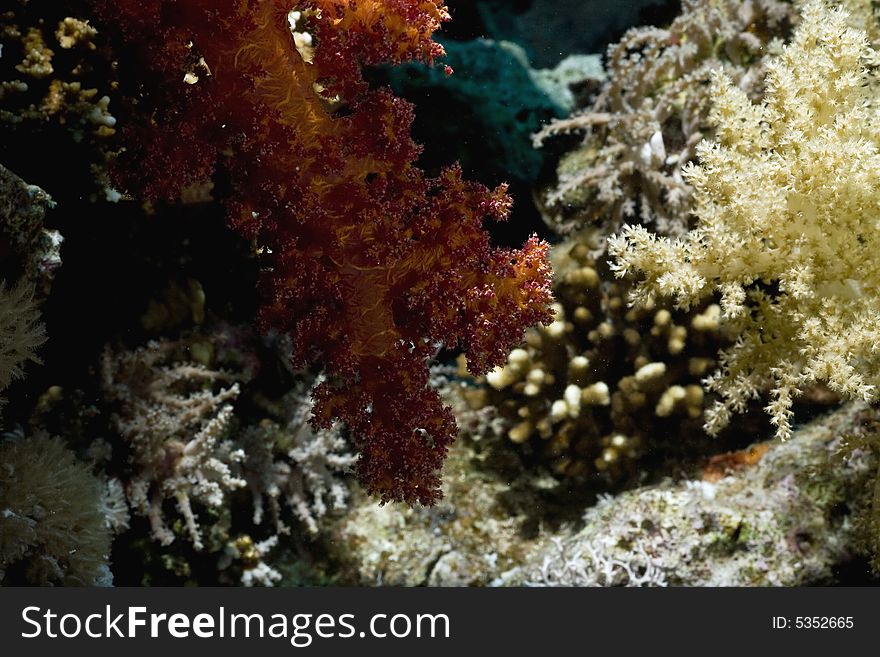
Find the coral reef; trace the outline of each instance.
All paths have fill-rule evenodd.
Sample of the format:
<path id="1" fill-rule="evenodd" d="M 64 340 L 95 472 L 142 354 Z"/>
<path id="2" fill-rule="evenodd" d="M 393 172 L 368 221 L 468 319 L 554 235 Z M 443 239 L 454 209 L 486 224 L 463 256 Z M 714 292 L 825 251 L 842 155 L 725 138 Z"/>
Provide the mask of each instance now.
<path id="1" fill-rule="evenodd" d="M 527 556 L 531 542 L 520 535 L 526 514 L 512 512 L 501 500 L 509 490 L 509 481 L 487 469 L 473 466 L 482 458 L 475 454 L 474 444 L 459 439 L 452 447 L 444 469 L 443 498 L 432 507 L 380 506 L 361 493 L 354 496 L 348 512 L 330 528 L 330 546 L 342 564 L 341 571 L 351 573 L 352 583 L 360 585 L 413 586 L 438 585 L 462 586 L 489 585 L 498 572 L 517 567 Z"/>
<path id="2" fill-rule="evenodd" d="M 768 63 L 765 101 L 757 105 L 721 71 L 712 77 L 714 141 L 703 141 L 696 151 L 701 164 L 688 167 L 684 174 L 695 190 L 696 227 L 681 239 L 660 238 L 640 226 L 628 226 L 608 243 L 618 276 L 633 274 L 642 278 L 630 297 L 637 304 L 669 296 L 685 308 L 720 293 L 721 321 L 738 339 L 720 353 L 718 369 L 706 380 L 707 388 L 721 397 L 706 415 L 706 429 L 715 434 L 750 400 L 769 390 L 772 399 L 766 408 L 780 438 L 790 437 L 793 399 L 807 386 L 820 381 L 844 397 L 874 401 L 877 397 L 877 318 L 880 314 L 877 218 L 880 202 L 880 87 L 867 66 L 876 56 L 863 31 L 848 27 L 846 11 L 816 1 L 807 3 L 792 42 Z"/>
<path id="3" fill-rule="evenodd" d="M 437 67 L 416 63 L 411 63 L 382 69 L 380 79 L 389 83 L 396 93 L 414 102 L 418 108 L 413 130 L 419 141 L 430 144 L 430 150 L 422 154 L 420 161 L 428 167 L 458 160 L 467 173 L 479 173 L 491 180 L 521 181 L 530 183 L 539 175 L 546 154 L 532 147 L 531 135 L 550 119 L 566 115 L 573 109 L 575 100 L 570 87 L 602 76 L 601 65 L 597 56 L 571 56 L 552 69 L 533 69 L 529 64 L 525 51 L 513 42 L 476 39 L 468 42 L 446 41 L 444 62 L 457 72 L 450 77 Z M 450 111 L 457 117 L 454 123 L 444 121 Z"/>
<path id="4" fill-rule="evenodd" d="M 240 3 L 93 0 L 98 21 L 138 65 L 142 82 L 137 99 L 152 109 L 145 116 L 134 113 L 122 132 L 126 149 L 116 162 L 116 177 L 129 192 L 148 197 L 175 198 L 182 187 L 207 179 L 221 159 L 233 188 L 226 203 L 231 225 L 258 245 L 265 258 L 263 325 L 290 334 L 298 367 L 320 362 L 328 377 L 314 392 L 313 424 L 327 429 L 336 419 L 346 423 L 361 454 L 355 469 L 361 481 L 383 501 L 433 502 L 439 494 L 439 468 L 455 432 L 454 418 L 428 383 L 427 364 L 439 345 L 464 347 L 476 372 L 496 364 L 527 326 L 546 319 L 549 297 L 546 246 L 533 237 L 520 252 L 491 246 L 481 221 L 506 217 L 510 202 L 501 187 L 493 191 L 463 181 L 454 166 L 430 180 L 413 163 L 420 149 L 410 139 L 411 107 L 385 89 L 368 90 L 360 66 L 417 59 L 430 62 L 443 51 L 429 36 L 448 15 L 437 0 L 347 3 L 336 0 Z M 236 156 L 221 157 L 230 148 Z"/>
<path id="5" fill-rule="evenodd" d="M 638 488 L 603 498 L 587 510 L 581 524 L 545 525 L 541 532 L 530 531 L 526 509 L 538 500 L 524 501 L 512 510 L 503 500 L 511 495 L 509 483 L 476 457 L 473 444 L 456 444 L 451 451 L 444 500 L 432 509 L 382 508 L 360 500 L 338 526 L 337 544 L 360 583 L 393 585 L 610 586 L 795 586 L 833 583 L 836 568 L 861 554 L 864 522 L 872 516 L 873 483 L 877 462 L 876 451 L 852 447 L 852 436 L 863 433 L 863 427 L 876 422 L 876 411 L 858 404 L 845 407 L 795 431 L 790 441 L 764 443 L 710 462 L 701 476 Z"/>
<path id="6" fill-rule="evenodd" d="M 350 491 L 344 477 L 357 460 L 340 428 L 316 431 L 309 423 L 312 406 L 310 394 L 317 380 L 306 372 L 285 371 L 286 393 L 275 399 L 259 386 L 262 371 L 277 358 L 289 362 L 289 341 L 258 341 L 248 328 L 219 325 L 184 332 L 177 340 L 155 340 L 137 349 L 108 348 L 101 359 L 100 385 L 105 412 L 109 410 L 109 440 L 93 441 L 87 450 L 115 477 L 109 481 L 103 507 L 109 524 L 120 535 L 129 531 L 128 509 L 149 522 L 150 535 L 158 547 L 165 548 L 181 537 L 184 543 L 161 553 L 167 568 L 183 579 L 195 576 L 187 562 L 198 552 L 215 559 L 223 580 L 250 585 L 273 585 L 281 576 L 274 566 L 272 550 L 283 536 L 286 547 L 319 539 L 323 522 L 345 509 Z M 103 434 L 100 425 L 77 414 L 60 424 L 75 434 Z"/>
<path id="7" fill-rule="evenodd" d="M 60 264 L 59 247 L 61 240 L 59 232 L 45 229 L 43 223 L 46 209 L 53 206 L 51 198 L 40 188 L 30 185 L 0 164 L 0 271 L 4 272 L 0 278 L 0 410 L 5 402 L 3 391 L 16 379 L 23 378 L 25 362 L 41 362 L 35 351 L 46 341 L 45 326 L 40 320 L 39 305 L 48 293 L 54 271 Z"/>
<path id="8" fill-rule="evenodd" d="M 860 405 L 852 405 L 799 430 L 790 441 L 757 447 L 744 453 L 737 467 L 727 470 L 719 480 L 710 469 L 702 479 L 626 492 L 614 498 L 606 497 L 585 513 L 584 528 L 569 537 L 559 538 L 524 566 L 527 584 L 561 586 L 658 585 L 714 586 L 789 586 L 832 582 L 834 566 L 853 557 L 860 539 L 858 524 L 871 513 L 872 481 L 877 464 L 876 452 L 847 449 L 848 436 L 873 414 Z"/>
<path id="9" fill-rule="evenodd" d="M 720 307 L 707 302 L 686 313 L 662 304 L 626 309 L 626 285 L 611 283 L 607 270 L 590 258 L 590 246 L 574 238 L 555 246 L 551 257 L 556 275 L 554 320 L 550 325 L 527 331 L 525 345 L 510 352 L 506 364 L 485 376 L 488 387 L 462 390 L 472 407 L 494 406 L 503 422 L 493 424 L 515 443 L 528 445 L 549 462 L 554 473 L 570 476 L 600 476 L 611 482 L 636 474 L 639 459 L 649 451 L 655 459 L 665 450 L 700 452 L 706 443 L 701 424 L 704 402 L 700 380 L 715 364 L 715 352 L 728 342 L 719 330 Z"/>
<path id="10" fill-rule="evenodd" d="M 553 229 L 566 234 L 589 227 L 603 237 L 615 231 L 624 221 L 650 224 L 661 234 L 682 234 L 688 228 L 694 190 L 682 174 L 685 167 L 694 160 L 698 142 L 714 134 L 708 119 L 711 101 L 708 83 L 713 71 L 721 68 L 751 99 L 762 96 L 766 55 L 776 47 L 771 39 L 785 36 L 795 14 L 791 3 L 775 0 L 748 1 L 684 0 L 681 14 L 665 29 L 650 27 L 634 28 L 607 51 L 607 81 L 589 107 L 548 125 L 535 135 L 536 147 L 555 134 L 584 133 L 580 146 L 562 156 L 556 183 L 541 195 L 545 218 Z M 596 251 L 605 248 L 601 238 Z"/>
<path id="11" fill-rule="evenodd" d="M 301 380 L 276 405 L 280 423 L 266 418 L 257 424 L 247 427 L 238 439 L 246 455 L 242 468 L 249 490 L 254 498 L 254 524 L 261 525 L 267 501 L 272 520 L 278 533 L 287 534 L 290 530 L 282 519 L 282 501 L 312 536 L 319 532 L 318 522 L 331 510 L 345 509 L 349 490 L 339 475 L 352 469 L 357 457 L 347 451 L 348 445 L 338 429 L 314 429 L 309 422 L 312 405 L 309 399 L 312 386 L 306 385 L 305 380 Z"/>
<path id="12" fill-rule="evenodd" d="M 602 0 L 348 0 L 9 0 L 0 14 L 0 585 L 237 586 L 796 586 L 875 583 L 880 577 L 880 414 L 878 394 L 879 245 L 873 223 L 880 215 L 880 17 L 872 0 L 745 0 L 640 0 L 622 5 Z M 604 57 L 581 53 L 617 40 Z"/>
<path id="13" fill-rule="evenodd" d="M 59 584 L 87 586 L 113 584 L 109 569 L 110 535 L 102 509 L 104 487 L 86 464 L 78 462 L 74 453 L 66 447 L 60 439 L 40 434 L 27 438 L 5 438 L 0 444 L 0 583 L 44 585 Z"/>
<path id="14" fill-rule="evenodd" d="M 48 293 L 53 273 L 61 264 L 59 247 L 63 239 L 58 231 L 44 228 L 45 211 L 53 207 L 54 203 L 49 195 L 37 186 L 29 185 L 8 169 L 0 164 L 0 267 L 9 281 L 23 279 L 34 285 L 41 299 Z"/>
<path id="15" fill-rule="evenodd" d="M 631 25 L 639 23 L 639 17 L 649 13 L 665 14 L 674 3 L 663 0 L 629 0 L 624 3 L 613 0 L 521 0 L 512 2 L 508 0 L 469 0 L 465 2 L 451 2 L 452 9 L 457 10 L 464 4 L 473 4 L 485 27 L 486 32 L 493 38 L 511 40 L 523 44 L 534 64 L 543 67 L 553 67 L 568 53 L 599 51 L 609 39 L 614 39 Z"/>

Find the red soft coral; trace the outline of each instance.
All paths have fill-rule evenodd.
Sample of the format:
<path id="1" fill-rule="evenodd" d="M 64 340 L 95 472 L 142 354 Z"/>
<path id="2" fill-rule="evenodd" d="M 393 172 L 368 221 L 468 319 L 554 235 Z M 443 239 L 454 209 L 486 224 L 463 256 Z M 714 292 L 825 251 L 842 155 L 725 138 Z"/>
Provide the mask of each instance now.
<path id="1" fill-rule="evenodd" d="M 497 365 L 529 324 L 549 320 L 549 273 L 546 245 L 533 238 L 521 251 L 492 248 L 481 221 L 506 218 L 510 203 L 503 187 L 493 191 L 463 180 L 456 166 L 429 180 L 413 163 L 421 150 L 411 139 L 412 106 L 384 89 L 370 90 L 361 77 L 362 64 L 433 58 L 444 53 L 430 35 L 448 15 L 440 0 L 94 0 L 98 17 L 124 40 L 126 49 L 151 73 L 139 92 L 142 121 L 128 127 L 128 150 L 119 157 L 118 179 L 127 189 L 150 196 L 174 197 L 182 185 L 207 176 L 223 153 L 233 153 L 223 160 L 233 188 L 227 203 L 231 225 L 273 254 L 262 283 L 266 298 L 260 322 L 291 335 L 296 365 L 322 364 L 328 377 L 315 394 L 315 422 L 325 426 L 339 419 L 348 425 L 362 454 L 356 468 L 361 481 L 384 501 L 432 502 L 439 497 L 439 474 L 446 450 L 456 433 L 454 418 L 429 384 L 427 364 L 439 345 L 464 347 L 475 372 Z"/>

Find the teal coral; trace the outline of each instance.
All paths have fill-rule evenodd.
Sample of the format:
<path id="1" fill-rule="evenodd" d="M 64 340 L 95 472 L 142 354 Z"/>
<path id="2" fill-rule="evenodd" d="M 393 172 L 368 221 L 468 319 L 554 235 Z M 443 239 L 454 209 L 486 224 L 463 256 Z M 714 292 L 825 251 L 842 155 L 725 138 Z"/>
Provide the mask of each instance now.
<path id="1" fill-rule="evenodd" d="M 466 171 L 478 170 L 498 179 L 534 180 L 541 171 L 545 154 L 532 148 L 531 135 L 546 121 L 571 111 L 574 100 L 567 85 L 601 75 L 601 68 L 594 58 L 585 57 L 568 59 L 558 70 L 534 70 L 522 48 L 513 42 L 479 39 L 466 42 L 447 41 L 445 62 L 456 72 L 450 77 L 437 68 L 417 63 L 411 63 L 385 70 L 381 73 L 398 93 L 415 101 L 419 108 L 416 130 L 422 129 L 420 137 L 434 145 L 433 159 L 459 160 Z M 446 117 L 452 110 L 457 119 L 451 123 Z"/>

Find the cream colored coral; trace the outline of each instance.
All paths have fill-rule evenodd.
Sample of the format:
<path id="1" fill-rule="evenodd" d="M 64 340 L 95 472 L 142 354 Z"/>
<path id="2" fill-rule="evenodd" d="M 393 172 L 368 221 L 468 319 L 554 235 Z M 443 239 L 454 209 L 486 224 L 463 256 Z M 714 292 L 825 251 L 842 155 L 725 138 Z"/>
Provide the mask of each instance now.
<path id="1" fill-rule="evenodd" d="M 740 335 L 734 345 L 722 351 L 719 368 L 704 381 L 708 389 L 719 394 L 721 399 L 707 415 L 706 428 L 715 434 L 751 399 L 770 388 L 771 400 L 767 407 L 779 437 L 789 438 L 792 400 L 805 386 L 821 381 L 843 396 L 875 401 L 880 377 L 880 150 L 880 88 L 866 66 L 877 58 L 863 31 L 848 27 L 848 13 L 818 0 L 804 3 L 802 20 L 790 44 L 768 63 L 765 102 L 757 105 L 719 71 L 712 77 L 713 120 L 717 138 L 698 146 L 699 165 L 689 166 L 684 174 L 695 190 L 696 228 L 680 239 L 661 238 L 638 226 L 628 226 L 608 243 L 617 275 L 638 274 L 645 277 L 631 297 L 634 302 L 652 302 L 656 296 L 670 295 L 685 309 L 712 294 L 721 295 L 719 321 Z"/>

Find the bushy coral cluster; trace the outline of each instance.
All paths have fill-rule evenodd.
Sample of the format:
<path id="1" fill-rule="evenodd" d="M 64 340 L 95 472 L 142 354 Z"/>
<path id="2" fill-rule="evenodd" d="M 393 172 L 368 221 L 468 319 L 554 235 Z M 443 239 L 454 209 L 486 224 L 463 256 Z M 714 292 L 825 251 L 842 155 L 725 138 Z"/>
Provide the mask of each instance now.
<path id="1" fill-rule="evenodd" d="M 187 535 L 197 550 L 203 547 L 202 535 L 192 504 L 197 501 L 210 508 L 224 507 L 227 492 L 246 485 L 244 481 L 233 474 L 232 465 L 244 459 L 244 451 L 235 448 L 228 439 L 233 417 L 233 402 L 239 393 L 239 386 L 228 373 L 206 369 L 203 365 L 174 359 L 175 351 L 180 345 L 168 341 L 152 343 L 135 351 L 107 352 L 102 361 L 102 388 L 109 402 L 115 405 L 114 428 L 128 445 L 133 473 L 125 488 L 132 508 L 150 520 L 153 537 L 165 546 L 176 538 L 164 520 L 163 503 L 168 500 L 174 501 L 185 523 Z"/>
<path id="2" fill-rule="evenodd" d="M 126 148 L 117 162 L 117 179 L 128 191 L 148 197 L 177 198 L 181 187 L 207 179 L 219 164 L 226 170 L 232 188 L 227 200 L 230 224 L 254 242 L 265 257 L 263 324 L 291 335 L 295 364 L 321 363 L 328 377 L 315 391 L 314 424 L 327 429 L 337 419 L 347 424 L 361 454 L 356 469 L 361 480 L 384 501 L 433 502 L 439 495 L 439 470 L 448 445 L 455 435 L 455 420 L 428 384 L 427 362 L 440 345 L 465 348 L 474 372 L 497 364 L 527 326 L 548 318 L 549 278 L 545 245 L 533 238 L 519 251 L 491 247 L 481 221 L 506 217 L 510 203 L 503 187 L 492 191 L 462 180 L 458 168 L 448 168 L 431 180 L 413 164 L 420 149 L 410 138 L 411 107 L 384 89 L 369 90 L 361 75 L 361 65 L 417 59 L 431 61 L 443 51 L 430 35 L 448 14 L 438 0 L 269 2 L 93 0 L 96 16 L 138 69 L 141 83 L 123 135 Z"/>
<path id="3" fill-rule="evenodd" d="M 525 346 L 511 351 L 505 364 L 485 376 L 489 388 L 466 391 L 472 406 L 493 405 L 504 419 L 503 431 L 513 443 L 527 444 L 544 456 L 557 474 L 575 476 L 601 474 L 610 481 L 635 472 L 638 459 L 649 450 L 658 451 L 663 436 L 672 436 L 679 449 L 702 433 L 699 420 L 703 414 L 704 396 L 699 381 L 714 365 L 715 351 L 726 342 L 719 329 L 720 307 L 707 302 L 688 313 L 675 311 L 667 303 L 632 309 L 626 306 L 626 285 L 614 283 L 608 272 L 591 258 L 589 245 L 572 239 L 554 247 L 552 260 L 557 275 L 553 323 L 527 332 Z"/>
<path id="4" fill-rule="evenodd" d="M 546 221 L 562 234 L 589 227 L 603 237 L 614 232 L 625 222 L 650 224 L 660 234 L 680 234 L 688 229 L 693 190 L 681 171 L 694 159 L 697 143 L 713 134 L 708 117 L 711 102 L 708 84 L 712 70 L 723 69 L 739 87 L 753 99 L 763 94 L 763 64 L 775 38 L 784 37 L 796 15 L 792 3 L 778 0 L 723 0 L 684 0 L 681 13 L 667 28 L 643 27 L 630 29 L 619 42 L 609 48 L 606 60 L 607 80 L 590 106 L 568 118 L 554 121 L 535 135 L 536 147 L 555 134 L 584 133 L 580 144 L 562 157 L 557 170 L 557 181 L 540 196 Z M 600 238 L 596 251 L 605 249 Z"/>
<path id="5" fill-rule="evenodd" d="M 631 297 L 642 304 L 670 296 L 683 308 L 720 294 L 721 322 L 738 336 L 734 344 L 721 352 L 718 369 L 707 379 L 707 387 L 721 396 L 707 417 L 707 430 L 717 432 L 750 400 L 769 390 L 772 396 L 767 409 L 780 437 L 790 437 L 793 400 L 806 386 L 822 381 L 841 396 L 875 401 L 878 387 L 877 320 L 880 315 L 880 235 L 876 224 L 880 211 L 880 87 L 871 67 L 877 56 L 863 31 L 849 27 L 847 12 L 815 0 L 804 5 L 802 20 L 790 44 L 768 63 L 765 102 L 758 104 L 721 71 L 713 75 L 711 89 L 716 139 L 704 142 L 696 149 L 700 164 L 686 168 L 685 176 L 695 190 L 696 227 L 681 239 L 659 237 L 638 226 L 629 226 L 609 243 L 618 276 L 631 274 L 642 278 Z"/>
<path id="6" fill-rule="evenodd" d="M 58 438 L 38 434 L 31 437 L 6 437 L 0 441 L 0 583 L 42 585 L 62 584 L 83 586 L 108 585 L 113 583 L 108 566 L 111 536 L 102 511 L 105 489 L 100 480 L 92 474 L 89 465 L 78 461 L 74 453 Z"/>
<path id="7" fill-rule="evenodd" d="M 45 341 L 45 328 L 39 321 L 39 311 L 33 299 L 33 289 L 25 282 L 20 282 L 11 288 L 0 278 L 0 408 L 3 404 L 2 392 L 15 379 L 22 377 L 24 364 L 29 361 L 40 362 L 35 350 Z"/>
<path id="8" fill-rule="evenodd" d="M 288 534 L 290 530 L 283 517 L 283 508 L 288 509 L 312 537 L 318 533 L 320 520 L 331 511 L 339 511 L 346 507 L 348 488 L 341 476 L 352 469 L 356 460 L 339 428 L 315 430 L 310 424 L 312 403 L 309 398 L 313 385 L 306 385 L 305 380 L 301 380 L 281 400 L 268 406 L 274 407 L 273 418 L 267 417 L 243 430 L 238 439 L 246 454 L 242 472 L 254 501 L 253 523 L 260 526 L 267 510 L 278 534 Z"/>
<path id="9" fill-rule="evenodd" d="M 262 368 L 274 357 L 289 356 L 289 349 L 260 357 L 254 336 L 248 329 L 220 325 L 207 332 L 200 330 L 184 333 L 179 339 L 155 341 L 136 349 L 107 349 L 101 361 L 101 386 L 106 410 L 112 411 L 109 441 L 98 441 L 90 449 L 114 475 L 117 513 L 107 509 L 107 519 L 121 519 L 125 527 L 128 508 L 149 521 L 152 538 L 164 547 L 181 537 L 185 543 L 170 554 L 185 555 L 188 549 L 217 556 L 222 570 L 233 564 L 250 583 L 271 584 L 280 577 L 262 558 L 282 535 L 317 537 L 323 519 L 345 508 L 349 490 L 344 478 L 357 459 L 340 429 L 316 430 L 309 424 L 314 377 L 304 372 L 294 372 L 287 392 L 276 399 L 252 387 Z M 252 499 L 251 521 L 236 520 L 236 508 L 246 508 Z"/>

